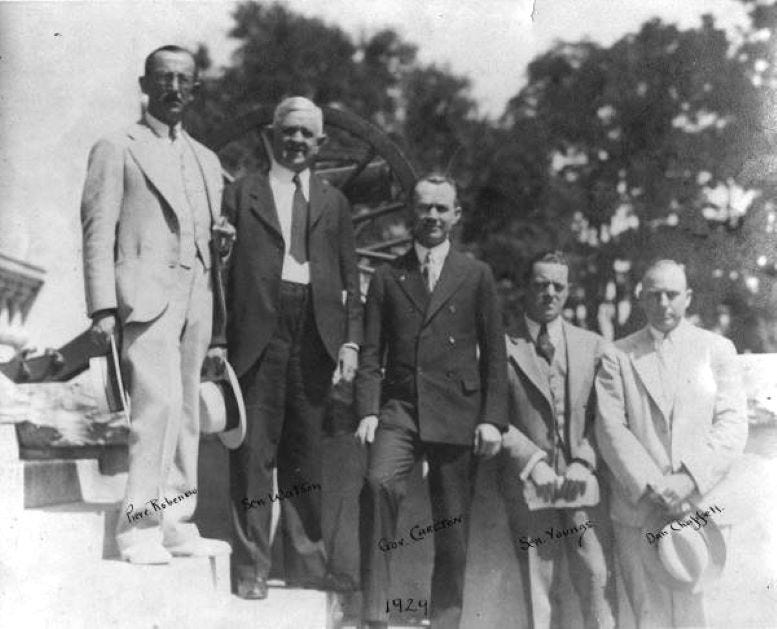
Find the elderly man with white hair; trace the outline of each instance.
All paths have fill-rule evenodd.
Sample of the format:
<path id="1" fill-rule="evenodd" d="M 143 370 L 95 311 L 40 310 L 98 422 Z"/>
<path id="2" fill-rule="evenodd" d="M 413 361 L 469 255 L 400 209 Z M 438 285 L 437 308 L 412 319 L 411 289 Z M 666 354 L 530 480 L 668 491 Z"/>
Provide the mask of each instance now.
<path id="1" fill-rule="evenodd" d="M 350 205 L 341 193 L 316 176 L 311 169 L 325 139 L 322 111 L 307 98 L 294 97 L 283 100 L 276 108 L 272 126 L 265 138 L 271 149 L 271 166 L 268 174 L 252 174 L 238 180 L 224 192 L 224 213 L 239 232 L 230 264 L 228 288 L 228 349 L 245 397 L 248 425 L 245 443 L 232 454 L 230 475 L 235 529 L 233 568 L 238 596 L 251 599 L 265 599 L 270 565 L 271 502 L 283 496 L 284 531 L 307 573 L 305 585 L 347 590 L 348 583 L 327 571 L 321 531 L 321 438 L 325 407 L 333 376 L 349 381 L 354 377 L 362 331 L 362 313 Z M 272 471 L 277 466 L 277 490 L 273 490 Z"/>

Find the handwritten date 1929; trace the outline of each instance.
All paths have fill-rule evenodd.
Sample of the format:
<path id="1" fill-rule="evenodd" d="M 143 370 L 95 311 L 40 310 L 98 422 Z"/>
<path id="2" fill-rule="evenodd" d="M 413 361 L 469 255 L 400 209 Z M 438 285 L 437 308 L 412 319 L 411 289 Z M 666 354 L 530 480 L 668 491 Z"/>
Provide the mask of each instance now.
<path id="1" fill-rule="evenodd" d="M 396 598 L 386 602 L 386 612 L 389 613 L 392 611 L 403 612 L 412 612 L 423 611 L 424 616 L 428 616 L 428 600 L 423 600 L 410 598 L 406 599 Z"/>

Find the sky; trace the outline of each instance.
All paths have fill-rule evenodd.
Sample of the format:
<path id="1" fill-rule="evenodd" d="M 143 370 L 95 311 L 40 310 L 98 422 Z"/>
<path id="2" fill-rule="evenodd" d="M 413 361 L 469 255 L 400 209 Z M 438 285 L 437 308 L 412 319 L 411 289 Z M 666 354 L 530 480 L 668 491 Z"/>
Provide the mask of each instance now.
<path id="1" fill-rule="evenodd" d="M 46 282 L 27 322 L 31 345 L 58 347 L 87 326 L 83 298 L 79 205 L 89 147 L 101 136 L 136 120 L 139 110 L 138 80 L 145 55 L 160 44 L 177 43 L 192 47 L 201 42 L 208 45 L 215 67 L 227 65 L 237 42 L 228 37 L 235 2 L 134 1 L 130 2 L 0 2 L 0 251 L 47 269 Z M 740 3 L 733 0 L 531 0 L 360 0 L 286 0 L 288 8 L 338 26 L 356 36 L 390 26 L 418 47 L 421 62 L 448 66 L 453 72 L 469 77 L 481 113 L 497 118 L 525 81 L 526 63 L 557 40 L 578 41 L 585 37 L 607 46 L 655 15 L 686 28 L 699 25 L 701 13 L 711 12 L 719 23 L 732 31 L 748 22 Z"/>

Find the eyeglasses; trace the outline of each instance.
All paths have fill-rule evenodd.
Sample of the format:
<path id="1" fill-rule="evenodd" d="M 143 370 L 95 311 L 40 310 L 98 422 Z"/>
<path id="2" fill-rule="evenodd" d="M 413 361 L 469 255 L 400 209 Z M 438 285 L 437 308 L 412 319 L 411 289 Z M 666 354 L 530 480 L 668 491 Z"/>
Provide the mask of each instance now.
<path id="1" fill-rule="evenodd" d="M 170 72 L 164 73 L 155 73 L 151 75 L 151 79 L 155 84 L 167 87 L 173 85 L 177 81 L 178 86 L 182 89 L 190 89 L 197 83 L 193 76 L 186 74 Z"/>

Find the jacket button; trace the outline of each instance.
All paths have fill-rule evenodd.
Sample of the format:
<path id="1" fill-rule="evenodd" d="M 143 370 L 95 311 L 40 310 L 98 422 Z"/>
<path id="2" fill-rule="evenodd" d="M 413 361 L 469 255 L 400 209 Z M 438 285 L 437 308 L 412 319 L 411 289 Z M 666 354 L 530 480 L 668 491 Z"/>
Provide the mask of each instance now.
<path id="1" fill-rule="evenodd" d="M 447 371 L 446 373 L 446 377 L 450 379 L 454 377 L 454 372 L 452 371 Z"/>
<path id="2" fill-rule="evenodd" d="M 448 341 L 451 345 L 454 345 L 455 343 L 455 338 L 453 336 L 449 336 Z"/>
<path id="3" fill-rule="evenodd" d="M 451 313 L 455 313 L 456 312 L 456 308 L 455 305 L 451 304 L 450 306 L 449 304 L 449 310 Z"/>
<path id="4" fill-rule="evenodd" d="M 419 367 L 418 369 L 417 367 L 417 374 L 421 375 L 422 373 L 423 375 L 423 369 Z"/>

